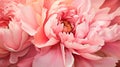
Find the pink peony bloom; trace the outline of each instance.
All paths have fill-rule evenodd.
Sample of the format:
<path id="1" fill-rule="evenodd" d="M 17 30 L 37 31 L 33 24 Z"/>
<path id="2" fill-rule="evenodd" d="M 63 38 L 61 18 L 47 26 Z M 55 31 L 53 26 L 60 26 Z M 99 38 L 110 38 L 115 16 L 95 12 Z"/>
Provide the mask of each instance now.
<path id="1" fill-rule="evenodd" d="M 120 48 L 119 49 L 120 41 L 120 27 L 119 23 L 115 23 L 113 19 L 117 16 L 119 16 L 120 14 L 120 8 L 117 9 L 109 13 L 110 9 L 109 7 L 107 8 L 101 8 L 100 10 L 100 6 L 106 1 L 102 0 L 58 0 L 54 1 L 56 0 L 49 1 L 51 0 L 44 0 L 44 2 L 42 2 L 40 16 L 43 16 L 41 21 L 40 22 L 40 26 L 38 29 L 36 34 L 35 34 L 33 42 L 34 44 L 37 48 L 41 48 L 39 53 L 35 56 L 32 67 L 77 67 L 115 67 L 117 62 L 118 61 L 120 57 L 120 52 L 119 54 Z"/>
<path id="2" fill-rule="evenodd" d="M 1 64 L 0 62 L 0 67 L 2 66 L 3 67 L 9 67 L 6 65 L 12 64 L 13 64 L 13 65 L 17 63 L 19 59 L 19 57 L 22 57 L 27 54 L 30 49 L 30 45 L 32 45 L 31 40 L 31 36 L 26 32 L 23 30 L 25 29 L 29 30 L 30 29 L 26 27 L 24 23 L 25 22 L 29 23 L 29 25 L 33 25 L 35 24 L 30 24 L 31 22 L 35 22 L 33 16 L 34 15 L 31 10 L 32 10 L 32 7 L 31 7 L 27 5 L 28 4 L 24 5 L 26 3 L 22 3 L 21 1 L 16 2 L 18 1 L 12 0 L 14 1 L 8 0 L 0 0 L 0 58 L 5 57 L 7 57 L 7 61 L 6 59 L 2 59 L 0 60 Z M 1 63 L 5 61 L 7 63 L 8 61 L 8 64 L 4 65 L 6 64 L 3 64 Z M 34 25 L 33 28 L 35 28 Z M 28 11 L 30 12 L 27 12 Z"/>

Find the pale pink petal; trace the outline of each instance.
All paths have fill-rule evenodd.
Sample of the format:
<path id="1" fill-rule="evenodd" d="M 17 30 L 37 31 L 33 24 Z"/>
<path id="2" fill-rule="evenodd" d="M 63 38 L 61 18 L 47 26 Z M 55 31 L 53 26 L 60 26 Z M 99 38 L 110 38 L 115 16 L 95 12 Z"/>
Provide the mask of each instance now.
<path id="1" fill-rule="evenodd" d="M 21 14 L 23 15 L 20 15 L 22 26 L 23 30 L 24 30 L 31 35 L 34 35 L 36 32 L 38 27 L 37 20 L 35 15 L 36 15 L 32 8 L 29 6 L 24 6 L 20 5 L 20 9 L 22 13 Z M 29 12 L 28 13 L 28 11 L 29 11 Z"/>
<path id="2" fill-rule="evenodd" d="M 46 53 L 43 52 L 45 51 L 40 52 L 40 54 L 37 54 L 34 59 L 32 67 L 64 67 L 64 64 L 62 55 L 61 50 L 59 46 L 53 46 L 55 47 L 51 47 L 51 49 Z M 57 45 L 58 45 L 58 44 L 57 43 Z M 44 49 L 44 48 L 43 47 L 43 49 Z"/>
<path id="3" fill-rule="evenodd" d="M 63 60 L 65 65 L 65 67 L 72 67 L 74 63 L 74 58 L 71 52 L 71 51 L 68 50 L 64 48 L 64 47 L 61 43 L 61 48 Z"/>
<path id="4" fill-rule="evenodd" d="M 78 25 L 77 24 L 75 35 L 77 38 L 84 38 L 87 34 L 89 30 L 89 27 L 87 23 L 85 22 L 82 23 Z"/>
<path id="5" fill-rule="evenodd" d="M 1 29 L 2 35 L 3 36 L 3 40 L 5 48 L 7 48 L 7 50 L 12 51 L 18 51 L 22 50 L 30 45 L 31 43 L 29 40 L 28 34 L 23 31 L 20 27 L 20 25 L 13 21 L 11 23 L 10 21 L 9 28 L 10 29 Z M 11 38 L 12 38 L 12 39 L 11 40 Z"/>
<path id="6" fill-rule="evenodd" d="M 95 11 L 95 12 L 99 10 L 100 6 L 102 6 L 102 4 L 103 4 L 105 0 L 91 0 L 92 6 L 92 7 Z"/>
<path id="7" fill-rule="evenodd" d="M 4 33 L 2 33 L 3 37 L 3 41 L 6 43 L 4 43 L 6 47 L 8 47 L 12 49 L 18 49 L 19 45 L 20 47 L 21 35 L 20 37 L 21 33 L 21 30 L 17 24 L 10 22 L 10 25 L 9 23 L 10 30 L 8 29 L 2 29 L 0 30 Z M 9 38 L 14 38 L 12 39 Z"/>
<path id="8" fill-rule="evenodd" d="M 116 24 L 117 25 L 113 25 L 107 28 L 103 29 L 99 32 L 99 35 L 107 42 L 113 42 L 119 40 L 120 40 L 120 26 Z"/>
<path id="9" fill-rule="evenodd" d="M 89 0 L 76 0 L 75 4 L 79 3 L 78 4 L 78 7 L 76 7 L 80 10 L 79 11 L 78 13 L 84 15 L 88 14 L 89 10 L 90 12 L 91 6 L 91 1 Z M 77 6 L 76 4 L 75 7 Z M 73 2 L 74 2 L 74 1 L 73 0 Z M 85 5 L 86 4 L 88 5 Z"/>
<path id="10" fill-rule="evenodd" d="M 95 19 L 93 20 L 98 20 L 96 21 L 101 20 L 107 21 L 111 20 L 111 18 L 108 13 L 109 13 L 110 9 L 111 8 L 104 8 L 102 9 L 101 9 L 96 12 Z"/>
<path id="11" fill-rule="evenodd" d="M 97 60 L 102 59 L 102 57 L 95 55 L 87 53 L 80 53 L 81 56 L 87 59 L 93 60 Z"/>
<path id="12" fill-rule="evenodd" d="M 72 67 L 74 63 L 74 58 L 72 54 L 69 50 L 66 50 L 65 53 L 65 67 Z"/>
<path id="13" fill-rule="evenodd" d="M 53 25 L 54 27 L 54 24 L 58 23 L 57 16 L 57 14 L 53 14 L 55 15 L 52 15 L 46 23 L 44 29 L 45 33 L 48 38 L 55 37 L 56 37 L 56 35 L 53 30 L 52 27 Z"/>

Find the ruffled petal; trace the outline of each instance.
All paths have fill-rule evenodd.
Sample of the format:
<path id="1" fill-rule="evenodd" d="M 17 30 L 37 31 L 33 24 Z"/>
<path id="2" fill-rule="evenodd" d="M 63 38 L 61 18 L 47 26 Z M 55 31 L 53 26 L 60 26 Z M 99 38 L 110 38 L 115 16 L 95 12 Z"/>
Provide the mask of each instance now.
<path id="1" fill-rule="evenodd" d="M 64 67 L 64 64 L 62 55 L 61 50 L 59 46 L 53 46 L 55 47 L 51 47 L 51 48 L 47 53 L 43 53 L 45 52 L 43 51 L 36 55 L 33 61 L 33 63 L 32 67 Z M 43 49 L 44 49 L 44 48 L 43 47 Z"/>

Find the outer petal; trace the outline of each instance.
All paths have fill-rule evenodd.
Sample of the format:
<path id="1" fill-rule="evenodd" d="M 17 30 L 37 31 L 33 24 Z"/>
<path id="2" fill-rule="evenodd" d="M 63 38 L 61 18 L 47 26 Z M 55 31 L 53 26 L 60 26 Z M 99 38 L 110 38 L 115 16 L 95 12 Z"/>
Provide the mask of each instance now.
<path id="1" fill-rule="evenodd" d="M 116 41 L 118 42 L 106 43 L 107 44 L 103 47 L 102 51 L 109 55 L 110 55 L 119 59 L 120 59 L 120 41 Z"/>
<path id="2" fill-rule="evenodd" d="M 111 11 L 109 12 L 111 12 L 115 11 L 119 6 L 120 8 L 120 3 L 119 5 L 120 1 L 120 0 L 105 0 L 104 5 L 103 3 L 102 8 L 106 7 L 110 7 L 111 9 Z"/>
<path id="3" fill-rule="evenodd" d="M 74 67 L 108 67 L 106 66 L 111 67 L 115 67 L 116 65 L 117 60 L 111 57 L 107 57 L 100 60 L 88 60 L 83 58 L 79 56 L 75 56 L 75 63 Z"/>
<path id="4" fill-rule="evenodd" d="M 20 28 L 20 24 L 15 22 L 16 21 L 12 21 L 11 23 L 10 21 L 9 28 L 10 29 L 1 29 L 3 40 L 4 44 L 3 44 L 6 49 L 7 47 L 7 50 L 12 51 L 18 51 L 22 50 L 30 45 L 31 43 L 29 40 L 28 34 L 26 33 Z M 11 40 L 11 38 L 12 38 L 12 39 Z"/>
<path id="5" fill-rule="evenodd" d="M 43 52 L 45 51 L 40 52 L 40 54 L 36 55 L 34 59 L 32 67 L 64 67 L 64 64 L 62 55 L 61 50 L 59 46 L 53 46 L 55 47 L 51 47 L 51 49 L 46 53 Z M 58 44 L 57 43 L 57 45 L 58 45 Z M 44 49 L 44 48 L 43 47 L 43 49 Z"/>
<path id="6" fill-rule="evenodd" d="M 61 43 L 61 47 L 63 59 L 65 67 L 72 67 L 74 63 L 74 58 L 72 54 L 69 50 L 65 49 L 63 45 Z"/>
<path id="7" fill-rule="evenodd" d="M 22 66 L 28 67 L 32 67 L 32 64 L 34 57 L 37 53 L 37 52 L 34 46 L 31 46 L 28 52 L 25 56 L 20 59 L 19 58 L 19 62 L 17 64 L 18 67 L 24 67 Z"/>

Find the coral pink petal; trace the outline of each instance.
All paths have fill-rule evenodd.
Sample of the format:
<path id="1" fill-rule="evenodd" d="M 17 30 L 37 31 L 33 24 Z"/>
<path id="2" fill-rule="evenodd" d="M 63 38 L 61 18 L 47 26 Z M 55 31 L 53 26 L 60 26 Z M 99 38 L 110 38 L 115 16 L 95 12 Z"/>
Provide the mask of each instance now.
<path id="1" fill-rule="evenodd" d="M 1 58 L 0 61 L 0 66 L 3 67 L 8 67 L 10 64 L 8 58 L 9 57 L 4 57 L 6 58 Z"/>
<path id="2" fill-rule="evenodd" d="M 50 6 L 56 1 L 54 0 L 44 0 L 44 6 L 48 9 L 50 9 Z"/>
<path id="3" fill-rule="evenodd" d="M 120 25 L 120 16 L 116 16 L 111 22 L 112 22 L 111 25 L 117 24 Z"/>
<path id="4" fill-rule="evenodd" d="M 120 0 L 105 0 L 104 4 L 101 6 L 101 8 L 108 7 L 112 8 L 110 9 L 112 10 L 109 12 L 114 12 L 119 6 L 120 8 Z"/>
<path id="5" fill-rule="evenodd" d="M 40 30 L 36 33 L 38 34 L 35 34 L 33 42 L 35 46 L 39 48 L 49 46 L 54 45 L 59 42 L 57 41 L 59 40 L 53 39 L 55 38 L 50 38 L 49 41 L 45 34 L 43 30 L 43 28 L 39 29 Z"/>
<path id="6" fill-rule="evenodd" d="M 51 47 L 51 49 L 46 53 L 43 52 L 45 51 L 40 52 L 40 54 L 37 54 L 34 59 L 33 62 L 33 63 L 32 67 L 64 67 L 64 64 L 61 50 L 59 46 L 53 46 L 55 47 Z M 43 47 L 43 49 L 44 49 L 44 48 Z"/>

